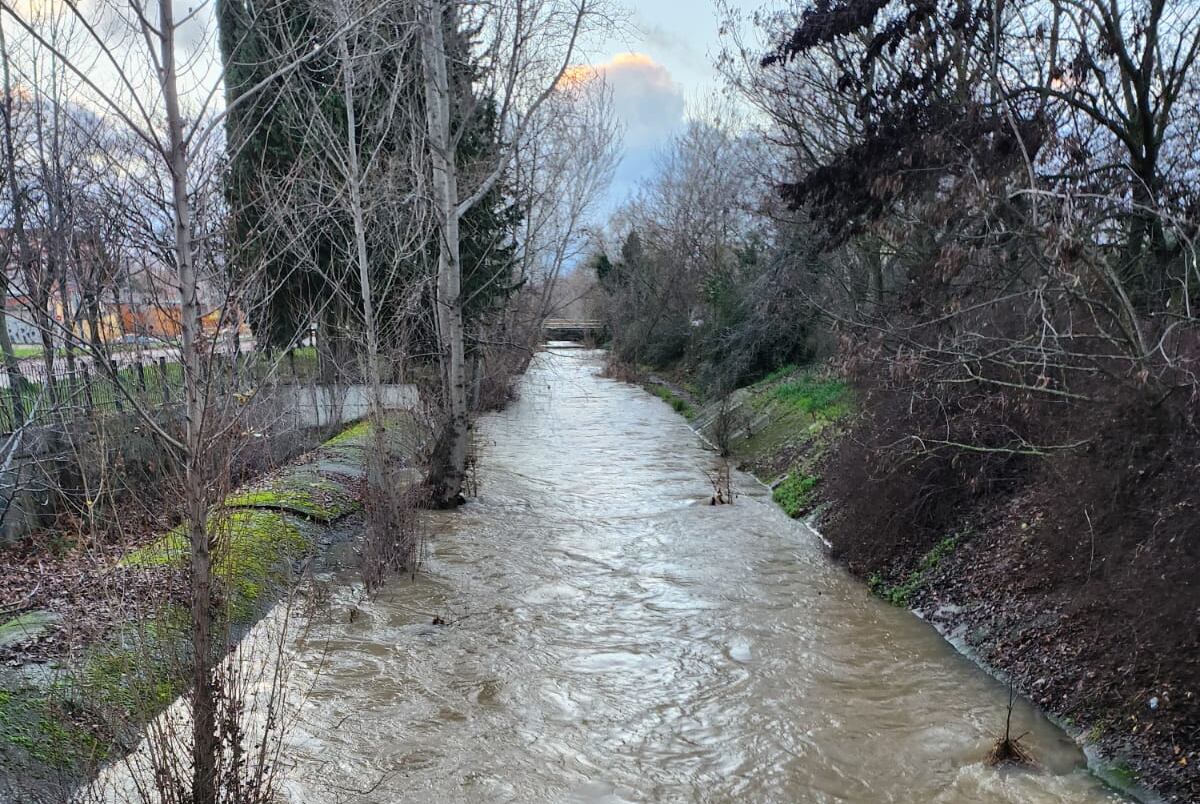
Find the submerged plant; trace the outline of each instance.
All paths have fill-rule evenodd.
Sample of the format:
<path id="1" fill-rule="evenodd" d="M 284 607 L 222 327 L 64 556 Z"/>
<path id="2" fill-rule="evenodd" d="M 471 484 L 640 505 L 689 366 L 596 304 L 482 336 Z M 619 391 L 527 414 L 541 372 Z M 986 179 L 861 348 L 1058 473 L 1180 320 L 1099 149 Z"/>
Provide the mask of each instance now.
<path id="1" fill-rule="evenodd" d="M 1025 733 L 1015 738 L 1011 736 L 1011 727 L 1012 713 L 1015 702 L 1015 690 L 1010 680 L 1004 735 L 998 738 L 989 753 L 986 761 L 990 766 L 1011 765 L 1028 765 L 1035 764 L 1032 756 L 1020 742 Z"/>
<path id="2" fill-rule="evenodd" d="M 713 470 L 704 472 L 713 488 L 713 493 L 710 499 L 710 506 L 733 504 L 735 497 L 732 485 L 732 470 L 728 460 L 722 459 L 719 466 Z"/>

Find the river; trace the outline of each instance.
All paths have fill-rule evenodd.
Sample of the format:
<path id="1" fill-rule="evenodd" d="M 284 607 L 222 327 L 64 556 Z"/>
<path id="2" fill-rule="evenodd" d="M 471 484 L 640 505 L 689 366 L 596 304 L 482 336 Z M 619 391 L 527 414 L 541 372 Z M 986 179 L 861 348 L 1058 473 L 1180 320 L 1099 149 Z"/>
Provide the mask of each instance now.
<path id="1" fill-rule="evenodd" d="M 982 761 L 1003 723 L 1007 690 L 962 657 L 914 615 L 881 602 L 827 558 L 817 534 L 786 517 L 752 478 L 735 475 L 736 505 L 711 507 L 705 473 L 715 458 L 670 407 L 640 389 L 597 377 L 601 354 L 558 348 L 536 356 L 510 409 L 483 418 L 478 429 L 478 496 L 456 512 L 434 515 L 426 563 L 416 579 L 398 579 L 368 603 L 351 584 L 335 594 L 334 606 L 358 607 L 354 621 L 295 644 L 292 674 L 312 686 L 288 738 L 286 800 L 299 804 L 343 802 L 1122 802 L 1086 771 L 1082 754 L 1067 736 L 1022 702 L 1014 712 L 1014 728 L 1042 765 L 1037 771 L 991 769 Z"/>

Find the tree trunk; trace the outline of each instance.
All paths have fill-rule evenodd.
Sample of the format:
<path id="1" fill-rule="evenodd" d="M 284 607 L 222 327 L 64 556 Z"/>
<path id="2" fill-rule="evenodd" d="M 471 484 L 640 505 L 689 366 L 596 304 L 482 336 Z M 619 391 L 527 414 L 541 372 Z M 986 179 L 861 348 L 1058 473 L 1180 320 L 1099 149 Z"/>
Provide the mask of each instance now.
<path id="1" fill-rule="evenodd" d="M 169 136 L 168 164 L 172 183 L 175 236 L 174 249 L 179 283 L 186 420 L 185 491 L 186 525 L 190 551 L 192 658 L 193 772 L 191 801 L 195 804 L 217 804 L 216 774 L 217 750 L 211 602 L 211 554 L 206 522 L 208 510 L 202 443 L 205 397 L 202 386 L 199 335 L 201 323 L 197 294 L 197 281 L 191 237 L 192 224 L 187 185 L 188 164 L 178 94 L 174 44 L 173 0 L 159 0 L 161 61 L 161 77 Z"/>
<path id="2" fill-rule="evenodd" d="M 884 296 L 882 259 L 882 242 L 879 238 L 868 237 L 866 244 L 865 253 L 869 276 L 870 303 L 877 314 L 882 310 Z"/>
<path id="3" fill-rule="evenodd" d="M 100 293 L 89 293 L 87 307 L 88 322 L 91 347 L 94 355 L 108 356 L 101 330 Z"/>
<path id="4" fill-rule="evenodd" d="M 64 328 L 65 356 L 68 373 L 73 375 L 76 371 L 75 350 L 77 343 L 77 336 L 76 331 L 79 309 L 72 313 L 70 295 L 68 290 L 69 284 L 67 263 L 65 257 L 57 260 L 55 266 L 58 271 L 58 279 L 60 300 L 62 313 L 62 324 Z M 64 249 L 57 247 L 51 250 L 56 251 L 61 255 Z M 58 241 L 58 233 L 54 239 Z"/>
<path id="5" fill-rule="evenodd" d="M 430 472 L 430 482 L 436 504 L 449 507 L 461 500 L 470 433 L 461 288 L 460 221 L 457 167 L 450 135 L 450 93 L 444 33 L 445 6 L 443 0 L 425 0 L 422 24 L 422 56 L 424 71 L 426 119 L 428 130 L 435 218 L 439 235 L 436 313 L 442 363 L 443 382 L 448 416 Z"/>
<path id="6" fill-rule="evenodd" d="M 344 36 L 339 39 L 339 49 L 343 64 L 343 98 L 346 109 L 346 131 L 349 163 L 347 176 L 354 233 L 361 302 L 363 306 L 364 326 L 367 343 L 367 355 L 366 378 L 370 388 L 369 412 L 378 439 L 382 436 L 383 413 L 378 334 L 374 306 L 362 195 L 362 171 L 359 163 L 357 122 L 355 106 L 354 63 L 350 58 Z"/>

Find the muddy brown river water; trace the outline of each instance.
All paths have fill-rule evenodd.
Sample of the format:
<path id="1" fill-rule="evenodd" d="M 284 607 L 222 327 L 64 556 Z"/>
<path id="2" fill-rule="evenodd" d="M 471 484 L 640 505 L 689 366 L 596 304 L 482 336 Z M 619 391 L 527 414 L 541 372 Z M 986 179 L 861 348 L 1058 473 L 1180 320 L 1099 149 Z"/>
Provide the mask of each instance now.
<path id="1" fill-rule="evenodd" d="M 981 762 L 1005 716 L 1006 689 L 953 650 L 919 618 L 879 601 L 827 558 L 817 534 L 786 517 L 752 479 L 738 475 L 736 505 L 711 508 L 705 471 L 715 460 L 670 406 L 637 388 L 597 377 L 600 353 L 557 349 L 538 355 L 523 381 L 519 402 L 479 423 L 479 496 L 456 512 L 436 515 L 424 570 L 415 580 L 397 580 L 366 604 L 351 585 L 336 593 L 334 605 L 359 606 L 354 622 L 294 646 L 293 677 L 312 687 L 289 737 L 286 800 L 298 804 L 345 802 L 1122 802 L 1089 773 L 1074 742 L 1024 703 L 1014 713 L 1015 728 L 1042 764 L 1038 771 L 996 771 Z"/>

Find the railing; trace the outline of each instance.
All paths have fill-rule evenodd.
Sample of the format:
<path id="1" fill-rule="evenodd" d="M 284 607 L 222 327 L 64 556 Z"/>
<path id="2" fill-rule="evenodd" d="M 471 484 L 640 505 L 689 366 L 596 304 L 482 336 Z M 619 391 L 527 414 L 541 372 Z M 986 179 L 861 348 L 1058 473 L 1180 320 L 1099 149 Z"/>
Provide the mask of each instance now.
<path id="1" fill-rule="evenodd" d="M 548 330 L 595 330 L 603 328 L 603 322 L 598 320 L 579 320 L 557 319 L 547 319 L 543 325 L 543 329 Z"/>
<path id="2" fill-rule="evenodd" d="M 134 402 L 144 410 L 165 409 L 183 401 L 183 369 L 177 357 L 117 354 L 100 364 L 93 356 L 80 355 L 70 361 L 63 355 L 57 355 L 49 373 L 40 357 L 17 361 L 16 376 L 0 363 L 0 433 L 12 432 L 22 425 L 41 425 L 124 412 L 134 409 Z M 310 380 L 316 377 L 316 355 L 311 348 L 272 353 L 249 352 L 216 356 L 206 362 L 206 384 L 217 393 L 231 394 L 247 391 L 268 378 L 284 383 Z"/>

